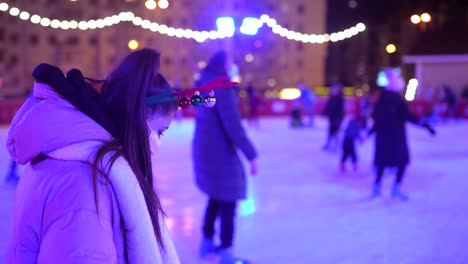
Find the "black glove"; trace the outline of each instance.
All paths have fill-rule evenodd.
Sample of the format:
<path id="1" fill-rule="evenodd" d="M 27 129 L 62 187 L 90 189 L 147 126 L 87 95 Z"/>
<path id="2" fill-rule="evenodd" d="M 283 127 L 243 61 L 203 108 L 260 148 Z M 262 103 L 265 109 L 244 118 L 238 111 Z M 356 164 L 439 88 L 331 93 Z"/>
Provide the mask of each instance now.
<path id="1" fill-rule="evenodd" d="M 427 123 L 423 123 L 422 126 L 428 130 L 431 135 L 436 135 L 436 132 L 432 126 L 431 126 Z"/>

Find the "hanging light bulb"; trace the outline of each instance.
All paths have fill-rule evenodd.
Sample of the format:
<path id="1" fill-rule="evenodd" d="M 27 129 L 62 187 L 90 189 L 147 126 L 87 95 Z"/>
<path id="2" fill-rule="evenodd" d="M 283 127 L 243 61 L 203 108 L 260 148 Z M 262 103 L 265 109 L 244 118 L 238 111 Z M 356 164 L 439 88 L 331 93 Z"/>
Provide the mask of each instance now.
<path id="1" fill-rule="evenodd" d="M 134 50 L 136 50 L 139 46 L 139 42 L 136 40 L 133 39 L 129 41 L 128 45 L 129 49 Z"/>
<path id="2" fill-rule="evenodd" d="M 78 23 L 77 21 L 73 20 L 71 21 L 70 22 L 70 28 L 73 29 L 77 29 L 79 24 Z"/>
<path id="3" fill-rule="evenodd" d="M 28 20 L 30 18 L 30 14 L 28 12 L 24 11 L 22 12 L 21 12 L 19 16 L 20 18 L 20 19 L 24 20 Z"/>
<path id="4" fill-rule="evenodd" d="M 20 10 L 18 8 L 14 7 L 10 9 L 9 14 L 13 16 L 18 16 L 20 14 Z"/>
<path id="5" fill-rule="evenodd" d="M 41 19 L 42 18 L 38 15 L 32 15 L 30 19 L 30 20 L 33 24 L 37 24 L 40 23 Z"/>
<path id="6" fill-rule="evenodd" d="M 40 22 L 41 25 L 45 27 L 48 27 L 49 26 L 51 22 L 49 18 L 42 18 Z"/>
<path id="7" fill-rule="evenodd" d="M 0 3 L 0 11 L 7 11 L 9 9 L 9 5 L 6 3 Z"/>

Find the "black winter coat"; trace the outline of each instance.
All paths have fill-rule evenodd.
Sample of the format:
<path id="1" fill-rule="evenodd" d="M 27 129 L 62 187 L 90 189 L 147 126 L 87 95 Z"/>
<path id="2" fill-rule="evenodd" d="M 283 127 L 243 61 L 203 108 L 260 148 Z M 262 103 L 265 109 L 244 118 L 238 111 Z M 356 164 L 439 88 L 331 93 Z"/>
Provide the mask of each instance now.
<path id="1" fill-rule="evenodd" d="M 338 121 L 341 123 L 344 117 L 344 99 L 342 95 L 332 95 L 334 96 L 330 96 L 329 100 L 328 100 L 324 109 L 324 115 L 328 117 L 329 120 L 334 121 Z"/>
<path id="2" fill-rule="evenodd" d="M 406 166 L 410 161 L 405 124 L 408 121 L 418 125 L 420 123 L 417 117 L 410 113 L 408 105 L 401 95 L 395 92 L 387 91 L 383 91 L 375 106 L 372 116 L 374 120 L 374 125 L 370 133 L 376 132 L 375 146 L 374 165 L 381 167 L 399 167 Z"/>

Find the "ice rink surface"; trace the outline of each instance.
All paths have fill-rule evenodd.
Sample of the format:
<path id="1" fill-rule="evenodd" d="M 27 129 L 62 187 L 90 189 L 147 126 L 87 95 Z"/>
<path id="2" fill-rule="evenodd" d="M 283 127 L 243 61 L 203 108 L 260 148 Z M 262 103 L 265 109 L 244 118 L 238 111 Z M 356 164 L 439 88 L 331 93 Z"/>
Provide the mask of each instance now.
<path id="1" fill-rule="evenodd" d="M 424 130 L 409 125 L 409 136 L 412 159 L 402 188 L 411 196 L 408 202 L 393 200 L 388 196 L 394 177 L 392 170 L 386 173 L 383 198 L 369 199 L 373 178 L 372 158 L 373 138 L 358 146 L 359 170 L 354 173 L 349 165 L 347 172 L 341 173 L 338 168 L 339 153 L 321 151 L 325 136 L 326 125 L 324 120 L 318 120 L 315 128 L 289 129 L 287 119 L 262 119 L 260 129 L 246 127 L 259 152 L 259 176 L 249 177 L 249 199 L 239 204 L 235 245 L 238 255 L 248 258 L 255 264 L 370 264 L 437 263 L 445 264 L 468 263 L 468 122 L 454 122 L 436 126 L 439 135 L 432 137 Z M 216 263 L 214 258 L 203 260 L 197 258 L 198 243 L 201 237 L 201 220 L 207 198 L 195 187 L 190 153 L 194 123 L 190 119 L 174 123 L 164 137 L 155 168 L 157 172 L 159 192 L 182 263 Z M 0 263 L 3 263 L 11 227 L 15 185 L 4 184 L 3 178 L 0 187 Z M 0 176 L 6 175 L 10 161 L 4 145 L 8 127 L 0 127 L 0 137 L 3 145 L 0 149 Z"/>

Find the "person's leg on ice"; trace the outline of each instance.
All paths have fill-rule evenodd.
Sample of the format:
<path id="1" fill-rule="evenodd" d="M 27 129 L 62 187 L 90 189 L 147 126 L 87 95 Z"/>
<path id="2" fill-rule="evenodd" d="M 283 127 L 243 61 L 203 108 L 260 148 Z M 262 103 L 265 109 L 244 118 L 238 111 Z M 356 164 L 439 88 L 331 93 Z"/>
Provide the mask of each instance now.
<path id="1" fill-rule="evenodd" d="M 222 202 L 220 208 L 221 231 L 221 244 L 220 248 L 222 249 L 224 248 L 228 248 L 232 247 L 233 243 L 234 231 L 234 227 L 235 223 L 234 222 L 236 206 L 236 202 Z"/>
<path id="2" fill-rule="evenodd" d="M 381 166 L 379 166 L 375 169 L 377 169 L 377 173 L 373 188 L 372 195 L 372 197 L 376 197 L 381 195 L 381 182 L 382 180 L 385 167 Z"/>
<path id="3" fill-rule="evenodd" d="M 343 149 L 343 152 L 340 165 L 340 169 L 343 173 L 346 169 L 346 163 L 345 165 L 347 158 L 348 160 L 349 154 L 346 150 L 347 149 Z"/>
<path id="4" fill-rule="evenodd" d="M 397 172 L 396 178 L 392 191 L 392 197 L 394 198 L 398 198 L 405 201 L 409 199 L 409 196 L 401 191 L 400 187 L 405 174 L 406 166 L 400 166 L 402 167 L 398 167 Z"/>
<path id="5" fill-rule="evenodd" d="M 345 167 L 346 160 L 348 160 L 348 158 L 351 158 L 353 165 L 355 164 L 356 154 L 355 155 L 354 143 L 353 139 L 349 137 L 345 137 L 343 140 L 342 148 L 343 154 L 341 161 L 341 169 L 343 172 L 346 168 Z"/>
<path id="6" fill-rule="evenodd" d="M 324 146 L 321 148 L 324 150 L 328 150 L 330 146 L 332 140 L 333 134 L 333 121 L 329 119 L 328 124 L 329 122 L 328 131 L 326 142 Z"/>
<path id="7" fill-rule="evenodd" d="M 353 166 L 353 170 L 356 172 L 358 169 L 357 158 L 356 149 L 355 151 L 355 147 L 353 144 L 353 148 L 351 154 L 350 154 Z"/>
<path id="8" fill-rule="evenodd" d="M 216 252 L 216 247 L 213 239 L 215 232 L 215 222 L 219 212 L 220 208 L 220 204 L 216 201 L 212 199 L 209 199 L 207 207 L 205 213 L 203 229 L 203 236 L 199 251 L 200 257 L 204 257 L 208 254 Z"/>
<path id="9" fill-rule="evenodd" d="M 236 202 L 221 202 L 219 211 L 221 223 L 221 244 L 219 248 L 220 260 L 220 264 L 245 264 L 250 262 L 236 257 L 233 251 L 233 243 L 235 227 Z"/>
<path id="10" fill-rule="evenodd" d="M 334 120 L 331 125 L 331 129 L 329 142 L 329 146 L 330 150 L 334 152 L 337 151 L 339 142 L 338 136 L 340 128 L 340 121 Z"/>

